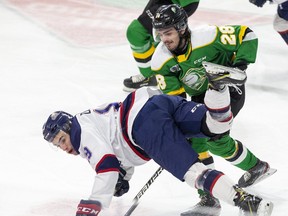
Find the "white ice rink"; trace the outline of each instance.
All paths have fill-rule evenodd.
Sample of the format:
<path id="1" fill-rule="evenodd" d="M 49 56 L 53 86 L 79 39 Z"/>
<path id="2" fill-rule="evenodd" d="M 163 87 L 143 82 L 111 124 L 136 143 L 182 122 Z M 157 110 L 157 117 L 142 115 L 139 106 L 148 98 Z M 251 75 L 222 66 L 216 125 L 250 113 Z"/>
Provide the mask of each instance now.
<path id="1" fill-rule="evenodd" d="M 74 216 L 78 200 L 87 198 L 92 188 L 94 173 L 87 162 L 79 157 L 71 156 L 61 151 L 56 151 L 43 140 L 41 128 L 50 113 L 56 110 L 64 110 L 73 114 L 77 113 L 105 102 L 120 101 L 127 95 L 122 90 L 123 79 L 138 73 L 127 42 L 125 38 L 125 29 L 131 20 L 119 17 L 119 27 L 116 20 L 109 20 L 116 27 L 103 32 L 108 36 L 120 35 L 118 40 L 105 42 L 96 31 L 92 46 L 86 45 L 81 47 L 69 39 L 67 35 L 63 37 L 44 23 L 54 14 L 43 13 L 37 17 L 31 17 L 12 6 L 17 0 L 6 1 L 0 0 L 0 99 L 1 103 L 0 134 L 0 215 L 15 216 Z M 288 143 L 288 84 L 288 47 L 281 38 L 273 29 L 272 22 L 276 9 L 275 5 L 266 5 L 261 9 L 250 4 L 248 0 L 202 0 L 199 9 L 189 20 L 193 27 L 201 24 L 240 24 L 249 25 L 259 37 L 259 51 L 256 63 L 248 68 L 246 103 L 243 109 L 234 121 L 232 136 L 240 140 L 260 158 L 269 162 L 278 172 L 270 178 L 247 190 L 274 202 L 274 216 L 287 216 L 288 206 Z M 177 180 L 165 170 L 143 196 L 133 215 L 138 216 L 176 216 L 199 201 L 196 190 Z M 122 197 L 113 199 L 110 209 L 101 212 L 100 216 L 122 216 L 129 208 L 134 197 L 159 166 L 153 162 L 149 162 L 145 165 L 137 168 L 135 174 L 130 182 L 130 191 Z M 218 157 L 214 157 L 217 169 L 222 170 L 236 182 L 243 172 Z M 238 209 L 222 202 L 222 216 L 237 216 Z M 78 30 L 72 39 L 83 38 L 84 31 Z M 143 9 L 136 9 L 128 16 L 136 18 Z M 100 1 L 82 0 L 91 7 Z M 127 5 L 133 5 L 135 0 L 125 1 Z M 105 25 L 106 18 L 98 23 L 100 29 L 101 23 Z M 64 14 L 58 18 L 59 22 L 65 18 Z M 61 7 L 61 2 L 67 4 L 68 0 L 59 0 Z M 113 16 L 113 9 L 107 16 Z M 101 13 L 101 8 L 97 11 Z"/>

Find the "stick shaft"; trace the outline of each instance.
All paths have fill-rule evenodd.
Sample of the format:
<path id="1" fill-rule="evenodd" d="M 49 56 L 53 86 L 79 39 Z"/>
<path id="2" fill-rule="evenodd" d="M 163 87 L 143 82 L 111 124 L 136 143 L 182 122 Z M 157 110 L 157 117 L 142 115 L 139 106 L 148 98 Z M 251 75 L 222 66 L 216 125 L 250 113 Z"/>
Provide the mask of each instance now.
<path id="1" fill-rule="evenodd" d="M 144 186 L 142 188 L 135 197 L 134 197 L 132 206 L 129 209 L 124 216 L 130 216 L 132 213 L 136 208 L 139 204 L 139 200 L 144 194 L 151 185 L 160 174 L 163 170 L 162 166 L 161 168 L 160 166 L 157 170 Z"/>

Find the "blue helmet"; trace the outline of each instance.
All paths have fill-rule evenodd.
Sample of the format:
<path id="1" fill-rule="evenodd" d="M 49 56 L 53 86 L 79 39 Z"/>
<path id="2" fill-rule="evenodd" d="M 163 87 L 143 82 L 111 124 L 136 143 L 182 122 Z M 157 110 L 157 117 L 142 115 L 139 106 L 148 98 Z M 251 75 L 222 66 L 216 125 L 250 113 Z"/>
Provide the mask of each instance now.
<path id="1" fill-rule="evenodd" d="M 61 130 L 69 134 L 72 122 L 71 119 L 72 121 L 73 116 L 70 114 L 63 111 L 57 111 L 52 113 L 44 124 L 42 130 L 45 141 L 52 142 L 55 137 L 59 132 Z"/>

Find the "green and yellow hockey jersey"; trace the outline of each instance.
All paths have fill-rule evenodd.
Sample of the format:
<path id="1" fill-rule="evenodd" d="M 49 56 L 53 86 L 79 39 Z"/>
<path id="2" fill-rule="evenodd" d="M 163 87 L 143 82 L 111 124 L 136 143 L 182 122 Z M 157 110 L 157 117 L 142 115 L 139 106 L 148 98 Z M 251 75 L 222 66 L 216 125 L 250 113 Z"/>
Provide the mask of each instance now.
<path id="1" fill-rule="evenodd" d="M 227 66 L 232 66 L 238 63 L 255 63 L 258 45 L 258 40 L 253 31 L 246 26 L 235 25 L 227 26 L 209 26 L 199 27 L 191 31 L 191 36 L 189 45 L 185 54 L 176 56 L 171 53 L 162 42 L 157 47 L 153 55 L 151 62 L 151 68 L 157 79 L 159 88 L 166 94 L 174 95 L 178 95 L 184 92 L 184 91 L 191 96 L 196 96 L 205 92 L 208 87 L 208 80 L 205 74 L 205 70 L 202 65 L 203 61 L 211 62 Z"/>

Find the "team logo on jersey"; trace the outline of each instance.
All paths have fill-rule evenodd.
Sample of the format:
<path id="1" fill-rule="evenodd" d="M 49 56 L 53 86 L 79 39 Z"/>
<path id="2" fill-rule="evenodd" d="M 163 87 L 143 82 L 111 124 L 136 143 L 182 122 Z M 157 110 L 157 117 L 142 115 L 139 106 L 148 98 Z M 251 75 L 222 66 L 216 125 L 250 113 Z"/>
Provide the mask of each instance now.
<path id="1" fill-rule="evenodd" d="M 198 90 L 202 87 L 206 80 L 205 71 L 206 70 L 202 67 L 200 68 L 190 68 L 185 74 L 182 78 L 181 81 L 190 88 L 194 90 Z"/>
<path id="2" fill-rule="evenodd" d="M 181 71 L 181 69 L 179 65 L 177 64 L 171 67 L 170 68 L 170 72 L 175 73 Z"/>

